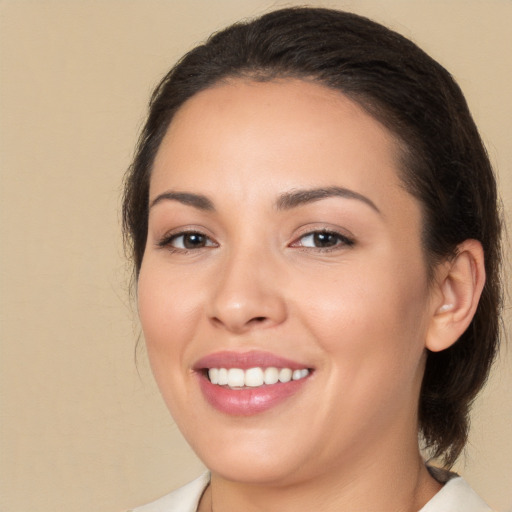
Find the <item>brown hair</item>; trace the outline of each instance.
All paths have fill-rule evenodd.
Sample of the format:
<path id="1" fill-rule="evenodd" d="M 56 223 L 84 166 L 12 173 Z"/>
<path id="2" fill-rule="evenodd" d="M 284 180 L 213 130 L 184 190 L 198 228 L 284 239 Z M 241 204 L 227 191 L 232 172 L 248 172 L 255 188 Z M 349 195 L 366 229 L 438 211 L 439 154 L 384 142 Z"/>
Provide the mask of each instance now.
<path id="1" fill-rule="evenodd" d="M 403 150 L 402 179 L 408 191 L 419 200 L 423 208 L 423 242 L 430 272 L 440 260 L 454 255 L 458 244 L 467 239 L 479 240 L 484 248 L 487 280 L 476 313 L 470 326 L 455 344 L 442 352 L 428 354 L 419 405 L 419 428 L 427 447 L 435 457 L 443 457 L 446 465 L 451 465 L 460 453 L 467 439 L 469 407 L 486 379 L 498 346 L 501 299 L 500 275 L 500 217 L 498 211 L 495 179 L 486 151 L 459 87 L 446 70 L 408 39 L 366 18 L 350 13 L 318 8 L 289 8 L 275 11 L 249 22 L 235 24 L 214 35 L 184 56 L 162 80 L 151 97 L 148 118 L 140 137 L 134 161 L 126 176 L 123 215 L 125 237 L 131 252 L 137 277 L 143 259 L 147 233 L 150 174 L 154 158 L 173 116 L 184 102 L 198 92 L 228 78 L 245 77 L 262 81 L 289 77 L 313 80 L 340 91 L 355 101 L 394 134 Z"/>

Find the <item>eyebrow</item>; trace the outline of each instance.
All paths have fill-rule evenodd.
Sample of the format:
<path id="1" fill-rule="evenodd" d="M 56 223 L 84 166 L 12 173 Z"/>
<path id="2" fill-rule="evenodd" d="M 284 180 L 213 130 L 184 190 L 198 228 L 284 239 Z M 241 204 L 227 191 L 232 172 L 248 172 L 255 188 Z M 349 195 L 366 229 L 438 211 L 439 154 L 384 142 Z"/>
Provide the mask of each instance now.
<path id="1" fill-rule="evenodd" d="M 361 201 L 369 206 L 378 213 L 381 213 L 375 203 L 365 196 L 361 194 L 346 188 L 333 186 L 334 187 L 308 189 L 304 190 L 294 190 L 281 195 L 276 204 L 277 208 L 281 210 L 285 210 L 292 209 L 299 206 L 320 200 L 333 197 L 339 197 L 349 199 L 353 199 Z"/>
<path id="2" fill-rule="evenodd" d="M 372 200 L 361 194 L 346 188 L 333 186 L 333 187 L 295 190 L 281 194 L 276 202 L 277 210 L 289 210 L 310 203 L 324 199 L 334 197 L 338 197 L 358 200 L 366 204 L 378 213 L 381 212 Z M 182 192 L 166 191 L 155 198 L 150 204 L 150 209 L 164 200 L 176 201 L 203 211 L 215 211 L 215 207 L 212 201 L 208 197 L 204 195 L 186 192 Z"/>
<path id="3" fill-rule="evenodd" d="M 150 204 L 150 208 L 151 208 L 165 200 L 177 201 L 185 205 L 188 205 L 204 211 L 214 211 L 215 209 L 212 201 L 204 195 L 184 192 L 179 192 L 167 191 L 157 196 Z"/>

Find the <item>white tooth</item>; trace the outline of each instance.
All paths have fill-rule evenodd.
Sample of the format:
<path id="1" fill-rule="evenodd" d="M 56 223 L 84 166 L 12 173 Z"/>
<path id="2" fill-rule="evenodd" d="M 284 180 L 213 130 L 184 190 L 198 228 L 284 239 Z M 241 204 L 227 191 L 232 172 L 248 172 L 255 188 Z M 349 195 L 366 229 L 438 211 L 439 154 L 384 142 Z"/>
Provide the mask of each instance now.
<path id="1" fill-rule="evenodd" d="M 269 367 L 265 369 L 264 376 L 264 383 L 268 385 L 276 384 L 279 380 L 279 371 L 277 368 L 273 367 Z"/>
<path id="2" fill-rule="evenodd" d="M 244 378 L 245 374 L 244 370 L 237 368 L 230 368 L 227 372 L 227 381 L 228 386 L 232 388 L 237 387 L 243 387 L 245 379 Z"/>
<path id="3" fill-rule="evenodd" d="M 298 370 L 294 370 L 292 375 L 292 379 L 295 380 L 299 380 L 302 376 L 301 370 L 299 368 Z"/>
<path id="4" fill-rule="evenodd" d="M 245 386 L 252 387 L 258 387 L 264 384 L 263 370 L 258 367 L 254 367 L 256 368 L 251 368 L 245 371 Z"/>
<path id="5" fill-rule="evenodd" d="M 219 371 L 220 370 L 216 368 L 212 368 L 208 370 L 208 375 L 210 380 L 212 384 L 218 384 Z"/>
<path id="6" fill-rule="evenodd" d="M 292 370 L 288 368 L 282 368 L 279 372 L 279 381 L 283 383 L 289 382 L 292 378 Z"/>
<path id="7" fill-rule="evenodd" d="M 218 385 L 227 385 L 228 383 L 228 374 L 227 369 L 223 368 L 220 368 L 218 374 Z"/>
<path id="8" fill-rule="evenodd" d="M 309 370 L 307 369 L 302 369 L 301 372 L 301 376 L 302 378 L 306 377 L 309 373 Z"/>

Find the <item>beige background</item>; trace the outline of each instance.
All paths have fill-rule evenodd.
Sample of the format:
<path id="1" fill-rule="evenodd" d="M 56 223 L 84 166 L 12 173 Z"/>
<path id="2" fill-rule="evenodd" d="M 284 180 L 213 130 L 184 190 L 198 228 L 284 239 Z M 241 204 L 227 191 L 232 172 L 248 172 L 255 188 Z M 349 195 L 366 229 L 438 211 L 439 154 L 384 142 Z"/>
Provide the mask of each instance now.
<path id="1" fill-rule="evenodd" d="M 161 402 L 150 375 L 143 349 L 136 370 L 134 356 L 138 328 L 128 291 L 128 272 L 123 258 L 119 225 L 120 180 L 129 162 L 151 89 L 176 58 L 212 31 L 238 19 L 264 12 L 275 6 L 295 4 L 260 0 L 120 0 L 114 1 L 0 0 L 0 159 L 1 171 L 0 210 L 1 369 L 0 510 L 4 512 L 116 512 L 153 499 L 200 473 L 201 466 L 184 442 Z M 389 25 L 412 38 L 453 72 L 464 90 L 499 174 L 507 217 L 512 209 L 512 99 L 512 2 L 508 0 L 376 0 L 310 2 L 354 10 Z M 470 445 L 458 468 L 476 489 L 498 510 L 512 509 L 512 354 L 504 350 L 492 380 L 476 405 Z"/>

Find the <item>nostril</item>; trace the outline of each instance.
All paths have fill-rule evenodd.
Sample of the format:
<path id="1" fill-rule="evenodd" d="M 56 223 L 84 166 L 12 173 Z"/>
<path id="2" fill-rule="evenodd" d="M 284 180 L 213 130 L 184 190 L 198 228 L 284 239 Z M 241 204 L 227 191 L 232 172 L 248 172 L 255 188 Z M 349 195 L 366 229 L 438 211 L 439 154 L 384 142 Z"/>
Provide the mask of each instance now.
<path id="1" fill-rule="evenodd" d="M 247 326 L 258 326 L 266 324 L 267 321 L 268 323 L 269 318 L 265 316 L 258 316 L 252 318 L 247 322 Z"/>
<path id="2" fill-rule="evenodd" d="M 230 318 L 225 316 L 224 319 L 215 315 L 211 320 L 215 326 L 220 327 L 226 327 L 230 330 L 237 331 L 241 332 L 252 327 L 264 327 L 270 319 L 266 316 L 256 316 L 248 319 L 248 320 L 237 318 Z"/>

